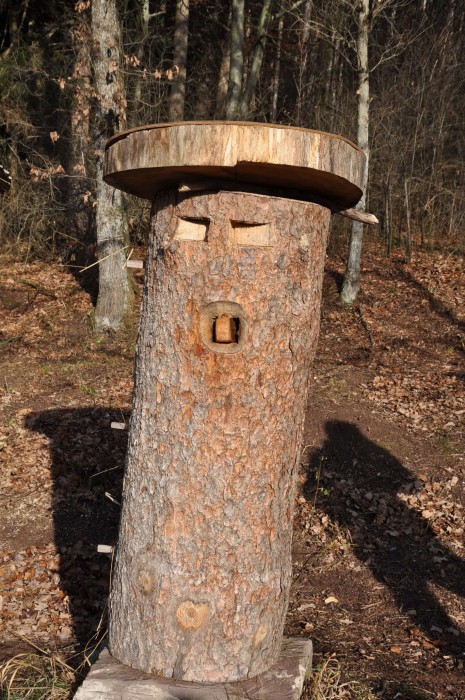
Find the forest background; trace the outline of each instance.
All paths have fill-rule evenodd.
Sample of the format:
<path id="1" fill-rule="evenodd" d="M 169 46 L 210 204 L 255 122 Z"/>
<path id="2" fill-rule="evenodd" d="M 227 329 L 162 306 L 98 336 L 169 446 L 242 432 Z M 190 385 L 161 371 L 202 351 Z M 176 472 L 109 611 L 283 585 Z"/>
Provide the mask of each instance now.
<path id="1" fill-rule="evenodd" d="M 462 249 L 465 211 L 464 138 L 464 74 L 463 67 L 465 6 L 456 0 L 235 0 L 228 2 L 210 0 L 52 0 L 46 2 L 0 0 L 0 162 L 11 172 L 12 191 L 0 200 L 0 241 L 3 248 L 14 246 L 26 256 L 59 257 L 66 263 L 84 266 L 112 254 L 100 267 L 100 304 L 96 311 L 96 325 L 118 328 L 130 305 L 130 286 L 126 282 L 125 258 L 128 244 L 143 244 L 147 238 L 147 205 L 105 189 L 100 180 L 104 144 L 115 132 L 145 123 L 205 119 L 237 119 L 286 124 L 333 132 L 358 141 L 369 157 L 366 201 L 360 204 L 380 217 L 379 239 L 388 257 L 394 245 L 404 245 L 409 260 L 413 246 Z M 335 237 L 349 237 L 349 223 L 337 227 Z"/>
<path id="2" fill-rule="evenodd" d="M 197 119 L 239 119 L 301 126 L 340 134 L 362 145 L 369 158 L 366 201 L 360 205 L 378 216 L 381 226 L 372 229 L 362 259 L 363 285 L 355 305 L 341 305 L 339 294 L 353 228 L 350 220 L 335 215 L 326 269 L 321 330 L 302 465 L 303 482 L 295 520 L 294 582 L 286 633 L 311 636 L 315 645 L 315 669 L 327 679 L 325 692 L 313 697 L 397 700 L 464 700 L 465 643 L 463 537 L 464 488 L 465 336 L 463 257 L 465 248 L 464 111 L 465 4 L 456 0 L 267 0 L 47 0 L 0 0 L 0 339 L 2 495 L 0 513 L 0 659 L 18 652 L 18 640 L 86 644 L 99 626 L 108 590 L 109 562 L 96 552 L 97 543 L 115 541 L 127 437 L 125 431 L 111 431 L 111 421 L 128 420 L 131 404 L 135 324 L 118 334 L 97 333 L 95 326 L 117 328 L 131 309 L 131 293 L 141 296 L 142 274 L 129 279 L 126 260 L 132 250 L 142 257 L 148 234 L 149 203 L 119 194 L 102 182 L 102 157 L 106 141 L 117 131 L 147 123 Z M 0 667 L 0 696 L 7 669 L 24 685 L 24 678 L 10 662 Z M 10 186 L 1 167 L 10 170 Z"/>

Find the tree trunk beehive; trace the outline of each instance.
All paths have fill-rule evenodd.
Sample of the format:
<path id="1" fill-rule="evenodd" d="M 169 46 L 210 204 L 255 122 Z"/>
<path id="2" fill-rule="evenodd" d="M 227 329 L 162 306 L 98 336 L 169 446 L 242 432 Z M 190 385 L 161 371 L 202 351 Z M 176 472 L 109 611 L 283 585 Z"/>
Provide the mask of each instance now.
<path id="1" fill-rule="evenodd" d="M 317 342 L 322 279 L 330 211 L 317 204 L 251 193 L 223 191 L 178 192 L 175 188 L 158 192 L 153 199 L 152 226 L 136 362 L 134 400 L 131 420 L 120 532 L 111 599 L 109 651 L 123 663 L 143 671 L 181 680 L 204 682 L 234 681 L 252 677 L 270 668 L 280 653 L 291 578 L 292 514 L 311 359 Z M 181 143 L 171 156 L 175 166 Z"/>

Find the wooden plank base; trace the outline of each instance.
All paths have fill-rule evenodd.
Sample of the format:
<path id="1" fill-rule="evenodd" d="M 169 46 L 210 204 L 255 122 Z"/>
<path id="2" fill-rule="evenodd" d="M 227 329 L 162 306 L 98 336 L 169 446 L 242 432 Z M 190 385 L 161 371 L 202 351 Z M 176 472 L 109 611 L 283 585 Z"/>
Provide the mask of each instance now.
<path id="1" fill-rule="evenodd" d="M 281 654 L 276 664 L 263 674 L 251 679 L 234 683 L 200 684 L 153 676 L 123 665 L 110 655 L 106 647 L 102 652 L 74 697 L 74 700 L 135 700 L 139 699 L 168 700 L 265 700 L 299 700 L 305 679 L 311 673 L 312 655 L 312 641 L 297 637 L 283 639 Z"/>

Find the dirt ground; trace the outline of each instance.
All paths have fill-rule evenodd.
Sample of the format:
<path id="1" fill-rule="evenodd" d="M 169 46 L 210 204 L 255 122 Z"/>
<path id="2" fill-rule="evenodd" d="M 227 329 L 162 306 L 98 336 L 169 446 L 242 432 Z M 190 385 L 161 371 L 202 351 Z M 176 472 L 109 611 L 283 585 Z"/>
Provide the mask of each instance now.
<path id="1" fill-rule="evenodd" d="M 327 261 L 320 342 L 313 368 L 295 523 L 294 576 L 286 633 L 313 639 L 316 669 L 333 671 L 321 678 L 328 698 L 403 700 L 465 700 L 465 557 L 464 546 L 465 290 L 463 258 L 454 253 L 417 253 L 409 266 L 398 256 L 387 262 L 373 246 L 364 256 L 363 289 L 355 309 L 344 309 L 337 300 L 344 260 L 335 254 Z M 115 543 L 127 431 L 110 429 L 111 421 L 126 422 L 131 402 L 135 327 L 116 338 L 97 337 L 92 330 L 92 300 L 65 267 L 34 263 L 26 265 L 4 255 L 0 259 L 0 449 L 1 471 L 0 519 L 0 653 L 6 658 L 31 639 L 41 647 L 88 641 L 94 635 L 105 608 L 110 576 L 110 556 L 97 553 L 95 545 Z"/>

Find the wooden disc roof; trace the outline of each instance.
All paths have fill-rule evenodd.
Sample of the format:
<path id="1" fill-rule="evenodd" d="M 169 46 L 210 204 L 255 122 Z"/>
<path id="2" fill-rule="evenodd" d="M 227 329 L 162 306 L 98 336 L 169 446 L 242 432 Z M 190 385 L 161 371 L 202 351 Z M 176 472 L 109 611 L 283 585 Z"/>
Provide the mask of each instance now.
<path id="1" fill-rule="evenodd" d="M 107 183 L 126 192 L 151 200 L 158 190 L 176 188 L 183 182 L 208 179 L 237 182 L 255 186 L 297 191 L 307 198 L 312 196 L 330 201 L 342 207 L 353 207 L 361 197 L 365 156 L 362 150 L 345 138 L 327 133 L 302 128 L 252 122 L 196 121 L 148 125 L 119 133 L 108 142 L 105 155 L 104 178 Z"/>

